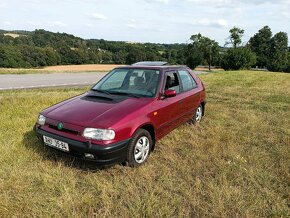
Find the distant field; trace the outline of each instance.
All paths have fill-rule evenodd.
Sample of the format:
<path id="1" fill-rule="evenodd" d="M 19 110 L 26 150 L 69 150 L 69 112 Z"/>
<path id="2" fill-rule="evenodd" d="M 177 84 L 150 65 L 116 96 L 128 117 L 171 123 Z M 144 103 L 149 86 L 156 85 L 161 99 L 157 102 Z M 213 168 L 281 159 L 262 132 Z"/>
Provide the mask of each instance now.
<path id="1" fill-rule="evenodd" d="M 195 70 L 198 71 L 209 71 L 208 68 L 209 67 L 196 67 Z M 212 68 L 211 70 L 212 72 L 221 71 L 225 71 L 221 68 Z"/>
<path id="2" fill-rule="evenodd" d="M 69 73 L 80 72 L 107 72 L 118 66 L 122 66 L 123 65 L 107 64 L 88 64 L 86 65 L 68 65 L 50 66 L 42 68 L 37 69 L 33 68 L 32 69 L 18 68 L 0 68 L 0 74 L 26 74 L 45 73 L 54 73 L 65 72 Z M 208 71 L 208 68 L 204 67 L 198 67 L 194 70 L 201 71 Z M 212 71 L 221 71 L 224 69 L 212 69 Z"/>
<path id="3" fill-rule="evenodd" d="M 149 158 L 149 162 L 142 167 L 134 169 L 118 165 L 104 170 L 98 170 L 76 160 L 57 155 L 41 145 L 34 134 L 32 128 L 39 111 L 66 98 L 82 93 L 87 88 L 71 88 L 13 91 L 0 91 L 0 211 L 1 217 L 290 217 L 290 197 L 289 193 L 290 169 L 290 74 L 263 72 L 240 71 L 206 74 L 200 76 L 207 87 L 207 102 L 206 115 L 202 123 L 197 126 L 186 124 L 177 129 L 157 143 L 156 149 Z"/>
<path id="4" fill-rule="evenodd" d="M 91 64 L 89 65 L 68 65 L 52 66 L 36 69 L 11 68 L 0 68 L 0 74 L 16 74 L 45 73 L 53 73 L 66 72 L 70 73 L 77 72 L 107 72 L 116 67 L 121 65 L 105 64 Z"/>

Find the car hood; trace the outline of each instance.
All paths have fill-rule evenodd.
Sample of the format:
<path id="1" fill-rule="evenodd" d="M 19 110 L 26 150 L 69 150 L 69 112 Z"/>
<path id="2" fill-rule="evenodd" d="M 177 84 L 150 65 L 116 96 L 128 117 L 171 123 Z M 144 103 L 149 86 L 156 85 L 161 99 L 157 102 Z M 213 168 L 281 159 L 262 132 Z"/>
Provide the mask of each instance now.
<path id="1" fill-rule="evenodd" d="M 51 119 L 55 120 L 85 127 L 106 128 L 110 128 L 115 123 L 127 116 L 140 109 L 151 102 L 153 100 L 149 98 L 138 98 L 119 96 L 113 100 L 109 100 L 102 96 L 93 97 L 88 98 L 86 94 L 82 95 L 58 104 L 44 111 L 44 115 Z"/>

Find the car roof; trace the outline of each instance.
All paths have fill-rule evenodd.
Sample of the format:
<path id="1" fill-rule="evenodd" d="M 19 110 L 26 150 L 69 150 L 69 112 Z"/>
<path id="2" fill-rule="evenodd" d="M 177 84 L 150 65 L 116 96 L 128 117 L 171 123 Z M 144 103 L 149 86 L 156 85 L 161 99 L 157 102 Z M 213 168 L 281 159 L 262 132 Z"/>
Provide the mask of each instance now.
<path id="1" fill-rule="evenodd" d="M 163 66 L 168 65 L 168 62 L 158 61 L 144 61 L 142 62 L 138 62 L 131 65 L 133 66 Z"/>
<path id="2" fill-rule="evenodd" d="M 117 68 L 126 69 L 140 69 L 157 70 L 166 70 L 182 68 L 185 69 L 190 69 L 186 66 L 182 65 L 170 65 L 166 62 L 157 61 L 151 62 L 153 61 L 146 61 L 142 62 L 138 62 L 134 64 L 130 65 L 117 67 Z"/>

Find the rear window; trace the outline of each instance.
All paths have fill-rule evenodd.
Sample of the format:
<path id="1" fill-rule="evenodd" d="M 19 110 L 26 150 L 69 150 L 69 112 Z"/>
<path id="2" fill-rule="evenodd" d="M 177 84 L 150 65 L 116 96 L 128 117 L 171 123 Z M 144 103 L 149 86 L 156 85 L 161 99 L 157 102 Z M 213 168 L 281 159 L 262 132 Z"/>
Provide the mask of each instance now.
<path id="1" fill-rule="evenodd" d="M 187 91 L 193 89 L 197 87 L 197 85 L 193 78 L 192 77 L 189 73 L 190 72 L 183 70 L 179 70 L 181 71 L 177 71 L 179 72 L 179 77 L 180 75 L 182 85 L 183 91 Z"/>

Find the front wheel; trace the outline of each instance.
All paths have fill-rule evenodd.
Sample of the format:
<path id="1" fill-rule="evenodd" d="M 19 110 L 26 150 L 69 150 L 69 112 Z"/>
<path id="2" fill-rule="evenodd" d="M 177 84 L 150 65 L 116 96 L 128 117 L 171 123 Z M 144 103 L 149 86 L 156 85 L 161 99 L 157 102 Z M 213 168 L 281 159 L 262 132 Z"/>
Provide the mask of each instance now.
<path id="1" fill-rule="evenodd" d="M 129 166 L 132 167 L 137 167 L 141 165 L 146 162 L 150 154 L 150 153 L 152 146 L 152 139 L 150 134 L 147 130 L 143 129 L 138 129 L 134 134 L 132 138 L 129 143 L 127 154 L 127 161 Z"/>
<path id="2" fill-rule="evenodd" d="M 194 115 L 191 120 L 191 123 L 194 124 L 198 123 L 202 120 L 203 114 L 203 106 L 200 104 L 196 110 L 195 114 Z"/>

